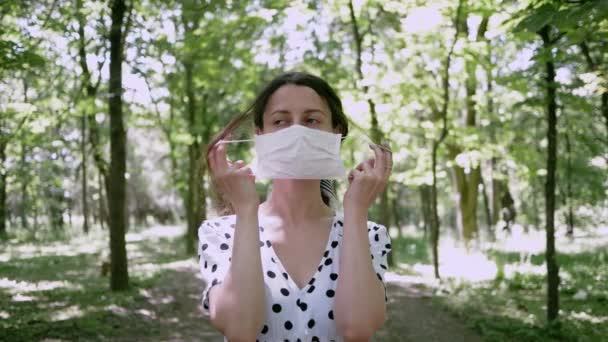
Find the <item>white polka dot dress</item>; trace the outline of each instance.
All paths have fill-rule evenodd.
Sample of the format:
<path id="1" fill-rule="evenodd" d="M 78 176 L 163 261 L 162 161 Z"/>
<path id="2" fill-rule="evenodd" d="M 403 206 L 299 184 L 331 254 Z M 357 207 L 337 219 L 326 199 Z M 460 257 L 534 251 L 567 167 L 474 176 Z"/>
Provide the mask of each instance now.
<path id="1" fill-rule="evenodd" d="M 262 342 L 289 341 L 293 342 L 328 341 L 344 341 L 337 333 L 334 314 L 334 302 L 339 275 L 340 251 L 343 233 L 343 213 L 338 213 L 334 218 L 328 241 L 320 262 L 315 273 L 304 287 L 300 289 L 285 270 L 264 231 L 264 217 L 259 217 L 260 248 L 266 295 L 266 321 L 257 336 L 257 341 Z M 235 215 L 216 218 L 204 221 L 199 230 L 199 257 L 201 273 L 206 284 L 202 297 L 204 310 L 208 315 L 209 303 L 208 292 L 214 286 L 222 282 L 228 270 L 231 260 L 233 239 L 235 231 Z M 368 221 L 368 229 L 372 264 L 380 281 L 384 282 L 384 273 L 387 268 L 387 255 L 391 250 L 390 237 L 384 226 Z"/>

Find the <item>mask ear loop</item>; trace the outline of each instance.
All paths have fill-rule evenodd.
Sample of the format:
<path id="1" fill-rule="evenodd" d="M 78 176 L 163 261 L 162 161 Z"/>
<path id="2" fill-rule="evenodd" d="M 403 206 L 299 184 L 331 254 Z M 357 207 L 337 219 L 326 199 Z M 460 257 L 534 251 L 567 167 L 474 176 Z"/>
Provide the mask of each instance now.
<path id="1" fill-rule="evenodd" d="M 234 143 L 249 142 L 253 142 L 256 140 L 252 139 L 244 139 L 240 140 L 221 140 L 216 143 L 219 144 L 225 144 Z"/>
<path id="2" fill-rule="evenodd" d="M 342 142 L 343 141 L 350 138 L 351 139 L 360 139 L 369 144 L 377 147 L 387 152 L 392 153 L 391 149 L 388 147 L 381 144 L 374 143 L 368 135 L 363 134 L 360 136 L 347 136 L 342 138 Z"/>

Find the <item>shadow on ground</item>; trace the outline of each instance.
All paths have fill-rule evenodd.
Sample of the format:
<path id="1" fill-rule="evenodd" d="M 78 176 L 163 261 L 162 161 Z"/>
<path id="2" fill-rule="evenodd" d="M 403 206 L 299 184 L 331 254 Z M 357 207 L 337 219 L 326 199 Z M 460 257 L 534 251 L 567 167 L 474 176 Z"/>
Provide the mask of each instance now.
<path id="1" fill-rule="evenodd" d="M 1 253 L 0 276 L 0 341 L 223 341 L 223 337 L 217 333 L 202 314 L 200 297 L 203 284 L 198 275 L 197 260 L 178 251 L 183 250 L 180 239 L 162 237 L 133 239 L 128 243 L 131 290 L 113 293 L 108 290 L 108 278 L 100 275 L 100 265 L 103 258 L 103 242 L 93 247 L 81 248 L 75 244 L 38 250 L 30 248 L 25 254 L 23 248 Z M 458 320 L 431 305 L 428 291 L 422 286 L 392 283 L 387 286 L 389 300 L 387 321 L 383 329 L 377 332 L 374 341 L 477 341 L 480 340 Z"/>

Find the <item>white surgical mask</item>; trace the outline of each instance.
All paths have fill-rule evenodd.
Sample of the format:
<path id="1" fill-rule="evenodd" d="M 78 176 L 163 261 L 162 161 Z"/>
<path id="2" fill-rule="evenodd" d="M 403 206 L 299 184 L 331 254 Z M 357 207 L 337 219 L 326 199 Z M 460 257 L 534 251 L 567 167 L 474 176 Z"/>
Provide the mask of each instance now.
<path id="1" fill-rule="evenodd" d="M 310 128 L 300 125 L 291 125 L 290 127 L 274 132 L 255 136 L 255 146 L 256 156 L 253 161 L 251 167 L 256 178 L 263 179 L 342 179 L 346 177 L 346 172 L 340 153 L 341 134 L 337 134 Z"/>
<path id="2" fill-rule="evenodd" d="M 218 143 L 233 143 L 254 142 L 256 155 L 250 166 L 257 179 L 346 179 L 347 172 L 340 154 L 340 144 L 343 139 L 353 138 L 362 140 L 369 144 L 373 144 L 366 135 L 356 138 L 352 136 L 342 138 L 341 134 L 337 134 L 309 128 L 298 124 L 271 133 L 256 135 L 255 139 L 233 140 L 223 140 Z"/>

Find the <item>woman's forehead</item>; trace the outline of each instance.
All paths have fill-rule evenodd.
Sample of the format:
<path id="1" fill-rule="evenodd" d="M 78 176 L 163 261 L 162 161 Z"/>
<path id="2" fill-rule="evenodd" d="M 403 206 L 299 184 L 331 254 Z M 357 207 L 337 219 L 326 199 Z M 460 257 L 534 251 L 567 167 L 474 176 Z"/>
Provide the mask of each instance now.
<path id="1" fill-rule="evenodd" d="M 295 112 L 304 112 L 317 110 L 329 114 L 329 108 L 325 100 L 311 88 L 306 86 L 290 85 L 285 85 L 276 90 L 270 97 L 265 109 L 265 113 L 269 114 L 276 111 Z"/>

